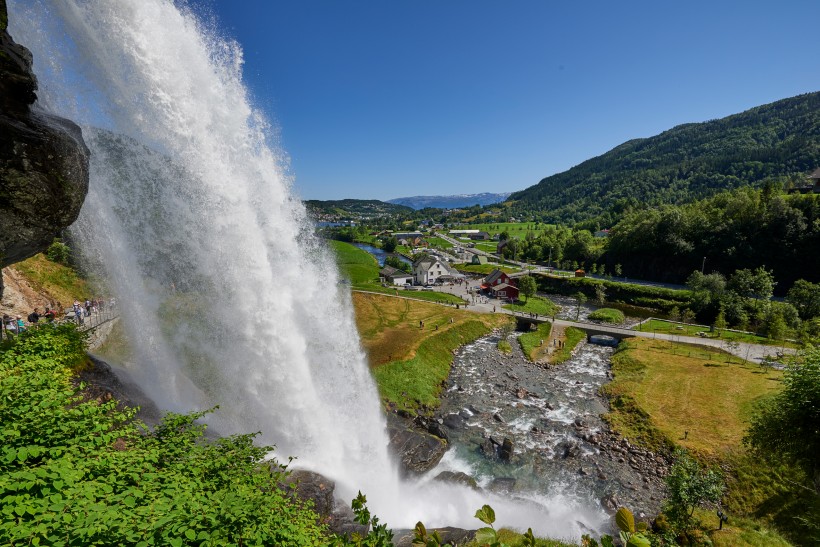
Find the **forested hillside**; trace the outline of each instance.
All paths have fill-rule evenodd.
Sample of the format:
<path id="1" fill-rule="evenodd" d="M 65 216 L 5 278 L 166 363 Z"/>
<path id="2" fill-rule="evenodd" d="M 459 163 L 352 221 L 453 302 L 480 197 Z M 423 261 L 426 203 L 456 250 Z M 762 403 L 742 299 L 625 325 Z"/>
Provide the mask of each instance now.
<path id="1" fill-rule="evenodd" d="M 678 126 L 654 137 L 629 141 L 598 157 L 590 159 L 567 171 L 543 179 L 537 185 L 511 195 L 509 199 L 516 202 L 513 211 L 530 214 L 541 220 L 567 222 L 597 219 L 602 228 L 614 224 L 624 211 L 636 206 L 687 202 L 712 195 L 720 191 L 745 186 L 761 186 L 766 179 L 773 179 L 784 184 L 802 184 L 806 173 L 820 166 L 820 91 L 779 101 L 718 120 Z"/>
<path id="2" fill-rule="evenodd" d="M 321 218 L 324 215 L 330 215 L 342 218 L 353 218 L 382 216 L 392 214 L 408 214 L 412 212 L 411 208 L 406 206 L 374 200 L 342 199 L 344 200 L 306 200 L 305 204 L 309 212 L 317 218 Z"/>

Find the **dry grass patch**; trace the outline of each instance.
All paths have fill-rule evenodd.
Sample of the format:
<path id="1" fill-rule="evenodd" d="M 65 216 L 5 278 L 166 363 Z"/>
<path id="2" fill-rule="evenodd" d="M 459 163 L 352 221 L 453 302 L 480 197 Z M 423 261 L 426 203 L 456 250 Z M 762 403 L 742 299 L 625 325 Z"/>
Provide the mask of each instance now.
<path id="1" fill-rule="evenodd" d="M 765 371 L 752 364 L 725 364 L 715 351 L 710 353 L 679 344 L 657 340 L 635 338 L 625 342 L 627 348 L 613 357 L 614 382 L 605 388 L 610 395 L 633 401 L 655 429 L 672 442 L 705 455 L 718 455 L 740 446 L 754 402 L 772 393 L 780 387 L 781 372 Z M 629 420 L 620 421 L 615 411 L 611 419 L 615 427 L 624 426 L 622 433 L 629 437 L 632 432 Z"/>
<path id="2" fill-rule="evenodd" d="M 354 293 L 353 298 L 358 328 L 384 403 L 412 412 L 427 412 L 437 407 L 442 384 L 447 378 L 454 357 L 453 352 L 462 345 L 473 341 L 512 319 L 507 316 L 474 313 L 434 304 L 370 294 Z M 424 328 L 420 328 L 419 321 L 424 321 Z"/>
<path id="3" fill-rule="evenodd" d="M 371 366 L 377 366 L 388 362 L 412 359 L 421 343 L 432 336 L 463 324 L 468 321 L 479 321 L 491 328 L 504 323 L 503 317 L 486 314 L 479 314 L 436 304 L 386 296 L 353 292 L 353 299 L 357 326 L 364 347 L 368 355 Z M 423 320 L 424 328 L 419 327 Z"/>

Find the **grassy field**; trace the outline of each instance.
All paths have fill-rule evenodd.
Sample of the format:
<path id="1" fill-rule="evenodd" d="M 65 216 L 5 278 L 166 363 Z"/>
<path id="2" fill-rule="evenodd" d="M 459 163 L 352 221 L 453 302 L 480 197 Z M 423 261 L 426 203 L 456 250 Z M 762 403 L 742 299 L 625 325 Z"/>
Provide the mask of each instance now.
<path id="1" fill-rule="evenodd" d="M 493 329 L 511 320 L 508 316 L 472 313 L 438 305 L 354 292 L 353 297 L 358 329 L 383 400 L 413 412 L 437 407 L 442 382 L 447 378 L 455 349 L 488 333 Z M 420 328 L 420 321 L 424 321 L 424 328 Z"/>
<path id="2" fill-rule="evenodd" d="M 677 334 L 687 336 L 697 336 L 697 332 L 706 332 L 706 337 L 709 338 L 776 346 L 783 345 L 782 341 L 772 340 L 768 338 L 746 333 L 724 330 L 719 333 L 715 329 L 715 332 L 709 332 L 709 327 L 693 325 L 687 325 L 654 319 L 651 319 L 645 323 L 635 327 L 634 330 L 672 334 Z M 796 347 L 793 343 L 786 342 L 785 347 Z"/>
<path id="3" fill-rule="evenodd" d="M 731 519 L 721 532 L 716 530 L 718 523 L 713 510 L 698 509 L 695 514 L 703 529 L 709 530 L 714 545 L 727 547 L 744 546 L 790 546 L 785 536 L 796 545 L 816 545 L 810 525 L 820 519 L 820 499 L 812 490 L 801 486 L 811 482 L 801 472 L 778 461 L 766 462 L 746 452 L 742 440 L 755 405 L 780 389 L 782 374 L 777 371 L 765 371 L 752 364 L 739 365 L 716 362 L 714 353 L 664 341 L 634 338 L 624 342 L 612 360 L 615 380 L 602 389 L 610 399 L 611 412 L 605 417 L 613 428 L 634 443 L 653 448 L 680 446 L 688 449 L 702 460 L 719 465 L 725 470 L 727 489 L 722 502 Z"/>
<path id="4" fill-rule="evenodd" d="M 614 381 L 605 388 L 610 397 L 630 399 L 646 413 L 646 418 L 667 440 L 700 454 L 711 455 L 722 453 L 739 448 L 751 412 L 755 402 L 779 389 L 782 374 L 778 371 L 765 371 L 752 364 L 726 364 L 713 353 L 704 351 L 691 354 L 692 350 L 667 341 L 633 338 L 622 342 L 623 349 L 613 357 Z M 641 431 L 634 431 L 620 411 L 610 414 L 610 422 L 627 438 L 640 437 Z M 679 353 L 671 352 L 676 345 Z"/>
<path id="5" fill-rule="evenodd" d="M 558 313 L 560 307 L 547 298 L 533 296 L 522 302 L 515 304 L 510 304 L 504 305 L 501 307 L 514 311 L 519 311 L 527 313 L 536 313 L 540 315 L 549 316 Z"/>
<path id="6" fill-rule="evenodd" d="M 33 289 L 48 296 L 51 300 L 61 303 L 64 307 L 69 305 L 75 300 L 85 300 L 93 297 L 93 288 L 88 281 L 80 277 L 73 269 L 51 261 L 43 254 L 39 254 L 24 261 L 14 264 L 14 268 L 26 277 L 31 284 Z"/>
<path id="7" fill-rule="evenodd" d="M 436 248 L 444 249 L 445 250 L 453 248 L 453 244 L 439 237 L 430 237 L 426 238 L 426 239 L 431 247 Z"/>
<path id="8" fill-rule="evenodd" d="M 557 364 L 565 362 L 572 356 L 572 352 L 581 340 L 586 339 L 586 334 L 583 330 L 573 327 L 567 327 L 564 332 L 564 346 L 555 352 L 550 360 L 552 363 Z"/>
<path id="9" fill-rule="evenodd" d="M 358 285 L 377 284 L 380 269 L 378 263 L 374 257 L 365 251 L 345 242 L 330 240 L 328 243 L 335 253 L 338 266 L 343 277 L 351 282 L 354 286 Z"/>
<path id="10" fill-rule="evenodd" d="M 552 323 L 546 322 L 539 325 L 537 330 L 525 333 L 518 337 L 519 344 L 526 357 L 531 361 L 535 362 L 542 358 L 546 353 L 552 327 Z"/>

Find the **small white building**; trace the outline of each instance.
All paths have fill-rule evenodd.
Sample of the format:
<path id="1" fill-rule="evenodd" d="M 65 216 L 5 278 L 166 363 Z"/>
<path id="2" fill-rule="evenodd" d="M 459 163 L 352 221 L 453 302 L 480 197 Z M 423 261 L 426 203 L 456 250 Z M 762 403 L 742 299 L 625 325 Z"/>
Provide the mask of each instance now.
<path id="1" fill-rule="evenodd" d="M 380 277 L 391 284 L 394 285 L 400 286 L 413 283 L 413 274 L 405 272 L 391 266 L 385 266 L 380 271 Z"/>

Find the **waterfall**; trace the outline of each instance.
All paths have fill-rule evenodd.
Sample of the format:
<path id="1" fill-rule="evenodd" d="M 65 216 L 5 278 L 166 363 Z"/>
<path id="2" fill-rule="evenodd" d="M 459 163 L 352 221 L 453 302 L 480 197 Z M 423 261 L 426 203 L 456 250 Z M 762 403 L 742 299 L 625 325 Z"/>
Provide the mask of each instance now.
<path id="1" fill-rule="evenodd" d="M 349 296 L 326 249 L 316 240 L 301 201 L 293 195 L 286 157 L 270 136 L 274 133 L 242 83 L 242 48 L 184 6 L 169 0 L 9 0 L 11 35 L 31 50 L 40 84 L 39 106 L 80 123 L 91 152 L 91 186 L 79 220 L 71 229 L 89 266 L 102 275 L 119 302 L 124 323 L 137 352 L 133 376 L 160 407 L 180 411 L 221 407 L 207 419 L 220 434 L 260 431 L 260 442 L 276 445 L 277 457 L 297 456 L 296 466 L 318 470 L 336 480 L 340 491 L 350 499 L 358 488 L 368 495 L 371 509 L 391 526 L 412 526 L 421 518 L 426 524 L 476 526 L 473 512 L 489 499 L 502 521 L 564 536 L 577 535 L 577 512 L 560 498 L 542 496 L 535 503 L 517 507 L 465 489 L 428 482 L 419 485 L 402 484 L 388 453 L 385 426 L 376 389 L 356 332 Z"/>

